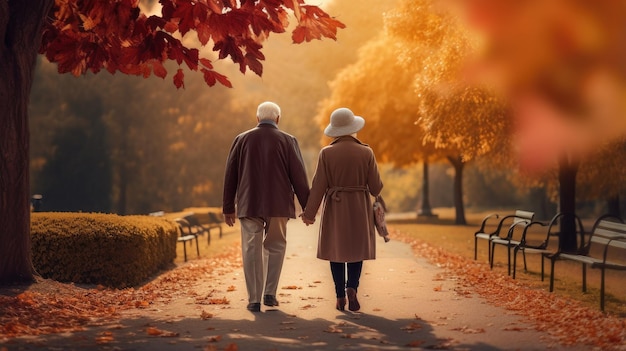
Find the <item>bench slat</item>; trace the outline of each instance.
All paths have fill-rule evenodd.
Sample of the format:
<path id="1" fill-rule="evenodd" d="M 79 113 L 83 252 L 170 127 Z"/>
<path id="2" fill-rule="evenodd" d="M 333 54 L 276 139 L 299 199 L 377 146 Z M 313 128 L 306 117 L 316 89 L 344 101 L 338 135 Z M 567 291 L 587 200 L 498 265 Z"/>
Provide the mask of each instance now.
<path id="1" fill-rule="evenodd" d="M 626 235 L 626 224 L 622 223 L 609 221 L 605 220 L 601 220 L 598 225 L 597 228 L 605 229 L 610 231 L 614 233 L 621 233 L 622 235 Z"/>
<path id="2" fill-rule="evenodd" d="M 610 251 L 614 248 L 626 250 L 626 224 L 602 219 L 597 221 L 592 232 L 587 245 L 584 249 L 586 254 L 577 254 L 559 253 L 553 257 L 552 261 L 550 291 L 553 291 L 554 271 L 554 259 L 562 259 L 576 261 L 580 262 L 584 265 L 589 265 L 590 267 L 602 270 L 600 308 L 604 311 L 604 271 L 607 269 L 626 271 L 626 263 L 611 261 L 609 257 L 617 257 L 615 252 Z M 583 292 L 586 291 L 586 270 L 583 268 Z M 598 247 L 603 247 L 603 250 L 591 250 L 592 244 Z M 623 252 L 620 257 L 625 257 Z"/>

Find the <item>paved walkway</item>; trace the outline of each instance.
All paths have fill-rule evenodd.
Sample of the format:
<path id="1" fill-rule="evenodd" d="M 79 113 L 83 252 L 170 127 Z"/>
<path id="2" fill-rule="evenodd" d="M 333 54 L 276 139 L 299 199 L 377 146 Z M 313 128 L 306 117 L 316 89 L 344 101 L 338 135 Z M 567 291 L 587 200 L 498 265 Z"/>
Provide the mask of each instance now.
<path id="1" fill-rule="evenodd" d="M 378 260 L 365 261 L 359 294 L 362 310 L 358 313 L 337 311 L 328 262 L 315 259 L 318 226 L 305 227 L 300 221 L 289 221 L 288 250 L 278 296 L 281 305 L 276 308 L 262 307 L 262 313 L 253 313 L 246 311 L 247 298 L 241 268 L 208 276 L 197 283 L 195 296 L 175 300 L 147 311 L 128 315 L 116 326 L 103 326 L 88 337 L 81 333 L 47 336 L 42 340 L 6 345 L 7 350 L 259 350 L 394 350 L 421 349 L 474 350 L 526 350 L 565 349 L 557 344 L 547 335 L 536 331 L 522 319 L 501 308 L 491 306 L 479 297 L 460 293 L 455 281 L 440 278 L 442 271 L 421 258 L 416 258 L 408 245 L 393 240 L 386 244 L 378 237 Z M 210 296 L 229 299 L 229 304 L 198 304 L 199 299 Z M 107 335 L 112 331 L 115 341 L 97 346 L 92 335 Z M 145 332 L 148 327 L 175 334 L 177 337 L 150 336 Z"/>

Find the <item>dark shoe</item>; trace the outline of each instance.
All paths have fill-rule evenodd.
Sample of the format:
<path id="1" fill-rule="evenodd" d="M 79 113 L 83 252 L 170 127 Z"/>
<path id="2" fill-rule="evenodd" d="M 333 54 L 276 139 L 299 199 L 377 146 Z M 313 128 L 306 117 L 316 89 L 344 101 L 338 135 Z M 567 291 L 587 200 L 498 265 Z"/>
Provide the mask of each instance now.
<path id="1" fill-rule="evenodd" d="M 345 309 L 346 302 L 346 298 L 344 297 L 340 298 L 337 298 L 336 309 L 340 311 L 344 311 Z"/>
<path id="2" fill-rule="evenodd" d="M 263 302 L 264 305 L 273 307 L 274 306 L 278 306 L 279 304 L 279 303 L 274 295 L 264 295 Z"/>
<path id="3" fill-rule="evenodd" d="M 260 312 L 261 303 L 250 303 L 247 305 L 247 309 L 252 312 Z"/>
<path id="4" fill-rule="evenodd" d="M 348 300 L 348 307 L 350 311 L 356 311 L 360 310 L 360 305 L 357 298 L 356 294 L 356 290 L 353 288 L 346 288 L 346 292 Z"/>

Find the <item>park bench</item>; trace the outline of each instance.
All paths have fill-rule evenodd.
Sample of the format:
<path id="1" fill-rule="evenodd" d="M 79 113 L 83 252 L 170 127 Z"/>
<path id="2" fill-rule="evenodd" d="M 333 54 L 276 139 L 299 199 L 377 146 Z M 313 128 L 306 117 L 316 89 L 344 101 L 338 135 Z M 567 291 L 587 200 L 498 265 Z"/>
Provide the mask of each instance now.
<path id="1" fill-rule="evenodd" d="M 604 311 L 605 301 L 605 272 L 607 269 L 624 271 L 626 268 L 626 225 L 621 218 L 609 215 L 605 215 L 597 219 L 587 240 L 581 240 L 580 247 L 576 252 L 572 253 L 559 251 L 553 254 L 547 256 L 551 261 L 550 293 L 554 290 L 554 269 L 556 260 L 568 260 L 581 263 L 582 267 L 582 291 L 586 293 L 587 283 L 587 266 L 601 271 L 600 306 L 601 310 Z"/>
<path id="2" fill-rule="evenodd" d="M 511 225 L 504 236 L 498 235 L 490 237 L 489 241 L 491 246 L 490 249 L 490 268 L 493 268 L 495 260 L 495 249 L 498 245 L 503 246 L 507 249 L 507 261 L 508 275 L 511 275 L 511 268 L 512 264 L 511 259 L 511 252 L 520 242 L 523 230 L 525 228 L 532 222 L 532 216 L 528 219 L 524 219 L 516 218 Z"/>
<path id="3" fill-rule="evenodd" d="M 192 235 L 199 236 L 207 234 L 208 238 L 208 243 L 210 246 L 210 231 L 206 228 L 201 223 L 198 217 L 195 213 L 188 213 L 182 217 L 189 223 L 189 230 Z"/>
<path id="4" fill-rule="evenodd" d="M 222 238 L 223 228 L 222 230 L 223 217 L 219 214 L 212 212 L 208 212 L 209 220 L 208 224 L 206 224 L 207 230 L 208 228 L 209 234 L 211 229 L 218 229 L 219 231 L 219 237 Z"/>
<path id="5" fill-rule="evenodd" d="M 474 234 L 474 259 L 477 260 L 477 255 L 478 239 L 483 239 L 487 241 L 488 245 L 488 258 L 491 264 L 491 239 L 499 236 L 502 228 L 507 226 L 510 223 L 514 224 L 521 221 L 530 222 L 534 217 L 534 212 L 520 210 L 516 210 L 513 214 L 507 215 L 501 218 L 495 230 L 491 232 L 487 231 L 488 222 L 493 222 L 493 219 L 499 219 L 499 214 L 495 213 L 489 215 L 484 218 L 480 227 Z"/>
<path id="6" fill-rule="evenodd" d="M 513 279 L 516 279 L 517 253 L 522 251 L 524 271 L 527 271 L 526 253 L 535 254 L 540 254 L 541 258 L 541 280 L 544 281 L 545 273 L 545 268 L 544 259 L 558 250 L 555 244 L 551 244 L 555 240 L 549 241 L 553 237 L 559 238 L 560 233 L 557 229 L 563 216 L 573 215 L 578 226 L 578 233 L 585 233 L 580 218 L 574 214 L 558 213 L 547 223 L 538 221 L 533 221 L 524 227 L 520 241 L 514 248 L 513 259 Z M 536 233 L 532 230 L 537 226 L 542 227 L 547 227 L 547 231 L 540 233 Z"/>
<path id="7" fill-rule="evenodd" d="M 190 245 L 192 245 L 195 238 L 196 244 L 196 248 L 198 257 L 200 257 L 198 237 L 192 229 L 192 225 L 184 218 L 178 217 L 173 220 L 178 224 L 180 235 L 177 240 L 178 242 L 182 242 L 184 250 L 184 257 L 185 263 L 187 260 L 187 253 L 186 246 L 187 242 L 191 242 Z"/>

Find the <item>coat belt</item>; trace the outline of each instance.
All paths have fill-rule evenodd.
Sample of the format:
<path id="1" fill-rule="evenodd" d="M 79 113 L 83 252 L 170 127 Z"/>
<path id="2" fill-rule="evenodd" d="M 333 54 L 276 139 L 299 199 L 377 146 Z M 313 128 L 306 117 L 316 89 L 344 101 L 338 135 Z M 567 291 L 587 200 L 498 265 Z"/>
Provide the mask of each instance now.
<path id="1" fill-rule="evenodd" d="M 342 187 L 338 186 L 336 187 L 332 187 L 327 190 L 326 195 L 336 201 L 341 201 L 341 197 L 340 199 L 339 194 L 341 192 L 363 192 L 367 194 L 369 190 L 367 186 L 348 186 Z"/>

